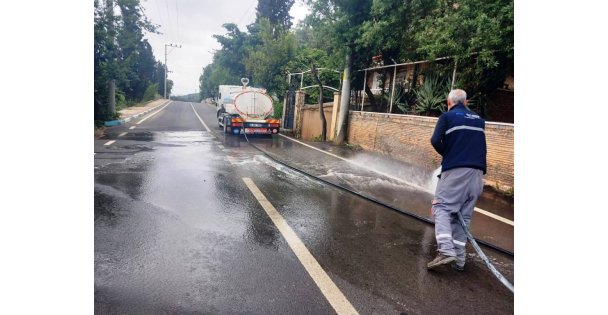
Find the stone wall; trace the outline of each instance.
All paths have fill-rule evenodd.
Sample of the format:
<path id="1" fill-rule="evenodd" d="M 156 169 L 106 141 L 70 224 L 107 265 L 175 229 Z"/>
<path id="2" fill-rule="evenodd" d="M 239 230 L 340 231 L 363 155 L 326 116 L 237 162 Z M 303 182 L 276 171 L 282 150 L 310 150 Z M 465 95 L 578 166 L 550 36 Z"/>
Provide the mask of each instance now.
<path id="1" fill-rule="evenodd" d="M 435 152 L 430 142 L 437 118 L 419 116 L 350 111 L 348 129 L 347 142 L 351 144 L 359 144 L 363 149 L 379 152 L 400 160 L 406 161 L 429 170 L 436 169 L 440 164 L 441 156 Z M 487 157 L 488 171 L 485 177 L 486 184 L 505 190 L 513 188 L 514 182 L 514 124 L 486 122 L 486 136 L 488 153 Z"/>

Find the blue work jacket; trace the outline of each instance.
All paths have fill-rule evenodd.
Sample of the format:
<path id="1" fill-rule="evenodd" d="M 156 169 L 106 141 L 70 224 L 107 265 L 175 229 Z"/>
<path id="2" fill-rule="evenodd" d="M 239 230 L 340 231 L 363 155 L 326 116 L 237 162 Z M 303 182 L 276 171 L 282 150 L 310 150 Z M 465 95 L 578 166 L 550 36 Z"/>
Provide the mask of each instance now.
<path id="1" fill-rule="evenodd" d="M 449 111 L 442 114 L 438 120 L 433 134 L 431 138 L 431 143 L 436 151 L 442 156 L 442 172 L 456 168 L 463 167 L 479 169 L 486 173 L 486 155 L 485 120 L 461 103 L 457 103 Z"/>

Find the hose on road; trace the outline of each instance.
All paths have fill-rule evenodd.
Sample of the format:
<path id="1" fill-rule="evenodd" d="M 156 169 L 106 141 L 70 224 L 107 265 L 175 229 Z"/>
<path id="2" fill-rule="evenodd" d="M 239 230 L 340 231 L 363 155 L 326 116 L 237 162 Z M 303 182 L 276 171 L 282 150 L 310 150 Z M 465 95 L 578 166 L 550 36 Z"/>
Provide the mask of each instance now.
<path id="1" fill-rule="evenodd" d="M 292 166 L 276 158 L 267 152 L 261 149 L 251 142 L 250 141 L 245 133 L 243 133 L 247 142 L 253 147 L 272 160 L 290 169 L 331 186 L 351 193 L 357 196 L 390 209 L 417 219 L 432 225 L 434 225 L 433 221 L 427 218 L 417 215 L 414 213 L 397 208 L 371 197 L 355 191 L 346 187 L 333 183 Z M 482 244 L 492 249 L 511 256 L 513 257 L 514 253 L 491 244 L 484 241 L 475 239 L 466 225 L 460 213 L 458 213 L 459 221 L 466 233 L 469 240 L 477 253 L 496 278 L 514 294 L 514 286 L 496 269 L 483 252 L 477 243 Z"/>
<path id="2" fill-rule="evenodd" d="M 498 280 L 504 285 L 514 294 L 514 288 L 512 284 L 498 271 L 485 255 L 481 249 L 477 244 L 476 240 L 470 232 L 460 212 L 456 212 L 460 223 L 464 230 L 467 235 L 467 237 L 471 243 L 475 250 L 486 265 Z"/>

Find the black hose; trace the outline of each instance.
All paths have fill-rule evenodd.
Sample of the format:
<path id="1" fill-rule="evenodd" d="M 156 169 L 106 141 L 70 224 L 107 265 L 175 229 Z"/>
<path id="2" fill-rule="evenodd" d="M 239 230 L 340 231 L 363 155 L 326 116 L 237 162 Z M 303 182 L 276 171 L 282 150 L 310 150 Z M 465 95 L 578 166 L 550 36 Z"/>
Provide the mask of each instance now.
<path id="1" fill-rule="evenodd" d="M 409 216 L 429 224 L 434 225 L 433 221 L 427 218 L 417 215 L 414 213 L 400 209 L 373 198 L 352 190 L 343 186 L 331 182 L 303 171 L 284 162 L 274 157 L 270 154 L 250 142 L 245 132 L 244 131 L 245 138 L 248 143 L 256 149 L 272 160 L 297 172 L 317 180 L 334 187 L 351 193 L 357 196 L 383 206 L 392 210 Z M 510 256 L 513 257 L 514 253 L 479 239 L 475 238 L 478 243 L 497 251 Z"/>

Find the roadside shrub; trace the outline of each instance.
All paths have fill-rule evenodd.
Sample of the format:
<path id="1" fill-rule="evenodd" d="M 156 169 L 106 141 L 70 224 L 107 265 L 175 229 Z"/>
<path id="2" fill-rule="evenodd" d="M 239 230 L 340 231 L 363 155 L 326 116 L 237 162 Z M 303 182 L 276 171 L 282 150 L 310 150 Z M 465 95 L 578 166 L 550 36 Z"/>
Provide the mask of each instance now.
<path id="1" fill-rule="evenodd" d="M 439 76 L 433 75 L 426 76 L 423 84 L 419 88 L 415 90 L 416 98 L 416 105 L 415 110 L 420 113 L 427 113 L 436 112 L 441 113 L 447 110 L 446 102 L 449 91 L 449 85 L 447 85 L 445 80 L 440 79 Z"/>
<path id="2" fill-rule="evenodd" d="M 150 85 L 149 85 L 145 91 L 143 95 L 143 97 L 142 101 L 145 102 L 147 102 L 156 99 L 157 93 L 157 92 L 159 85 L 158 83 L 154 83 Z"/>
<path id="3" fill-rule="evenodd" d="M 277 119 L 281 119 L 282 118 L 283 108 L 283 103 L 278 101 L 274 101 L 274 109 L 273 118 Z"/>

